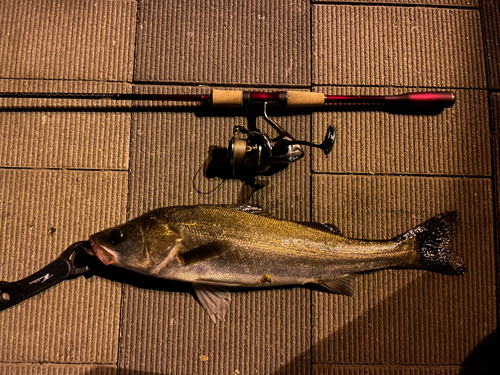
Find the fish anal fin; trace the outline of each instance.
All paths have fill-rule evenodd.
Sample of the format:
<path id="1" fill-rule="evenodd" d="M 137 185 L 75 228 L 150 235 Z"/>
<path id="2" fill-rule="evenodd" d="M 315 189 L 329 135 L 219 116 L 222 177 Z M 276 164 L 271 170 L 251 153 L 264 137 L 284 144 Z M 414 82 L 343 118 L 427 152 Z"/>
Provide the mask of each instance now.
<path id="1" fill-rule="evenodd" d="M 186 251 L 179 254 L 178 257 L 183 265 L 186 266 L 190 265 L 220 256 L 223 253 L 228 249 L 231 245 L 229 241 L 221 240 L 223 241 L 216 241 L 205 244 Z"/>
<path id="2" fill-rule="evenodd" d="M 338 227 L 333 224 L 314 222 L 295 222 L 298 224 L 315 229 L 329 233 L 335 235 L 342 235 L 341 231 Z"/>
<path id="3" fill-rule="evenodd" d="M 197 297 L 199 301 L 204 308 L 207 312 L 214 323 L 217 323 L 217 319 L 222 320 L 226 314 L 229 307 L 229 303 L 231 299 L 230 294 L 228 291 L 218 286 L 208 285 L 204 284 L 192 283 L 193 287 Z"/>
<path id="4" fill-rule="evenodd" d="M 355 280 L 356 276 L 355 274 L 346 274 L 339 277 L 328 280 L 323 280 L 320 282 L 318 282 L 318 285 L 332 292 L 339 294 L 346 295 L 350 296 L 354 294 L 354 285 L 353 281 Z"/>

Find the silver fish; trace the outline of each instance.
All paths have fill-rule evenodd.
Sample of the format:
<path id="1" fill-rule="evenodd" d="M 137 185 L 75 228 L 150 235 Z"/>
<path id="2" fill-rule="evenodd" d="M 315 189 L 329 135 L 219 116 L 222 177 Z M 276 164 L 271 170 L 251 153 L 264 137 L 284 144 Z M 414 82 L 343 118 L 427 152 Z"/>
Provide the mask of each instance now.
<path id="1" fill-rule="evenodd" d="M 224 317 L 231 297 L 223 287 L 259 287 L 312 284 L 316 284 L 336 293 L 351 294 L 353 278 L 358 273 L 391 267 L 423 269 L 448 274 L 462 274 L 466 271 L 463 260 L 449 249 L 450 240 L 457 234 L 457 212 L 444 212 L 401 235 L 386 241 L 353 239 L 342 236 L 337 228 L 331 224 L 286 221 L 270 217 L 262 208 L 247 206 L 222 206 L 198 205 L 171 207 L 156 209 L 121 225 L 107 229 L 91 236 L 90 241 L 94 254 L 106 265 L 113 265 L 160 278 L 192 283 L 199 300 L 213 320 Z"/>

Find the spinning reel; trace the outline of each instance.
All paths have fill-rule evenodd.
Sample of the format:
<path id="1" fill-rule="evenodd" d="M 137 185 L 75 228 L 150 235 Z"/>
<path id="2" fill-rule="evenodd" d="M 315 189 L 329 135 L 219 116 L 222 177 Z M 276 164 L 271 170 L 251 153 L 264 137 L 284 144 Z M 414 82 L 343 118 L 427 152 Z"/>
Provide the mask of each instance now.
<path id="1" fill-rule="evenodd" d="M 269 117 L 267 113 L 267 103 L 265 101 L 263 111 L 265 121 L 271 125 L 279 134 L 277 138 L 270 138 L 269 136 L 257 129 L 251 131 L 243 127 L 239 126 L 234 127 L 234 135 L 229 144 L 228 151 L 228 156 L 234 177 L 241 169 L 246 167 L 247 171 L 257 174 L 262 174 L 267 172 L 272 165 L 281 165 L 283 168 L 295 161 L 303 157 L 305 154 L 301 146 L 304 145 L 321 149 L 327 156 L 332 150 L 335 139 L 335 127 L 329 126 L 322 144 L 315 144 L 307 141 L 295 140 L 289 133 L 282 129 L 273 121 Z"/>

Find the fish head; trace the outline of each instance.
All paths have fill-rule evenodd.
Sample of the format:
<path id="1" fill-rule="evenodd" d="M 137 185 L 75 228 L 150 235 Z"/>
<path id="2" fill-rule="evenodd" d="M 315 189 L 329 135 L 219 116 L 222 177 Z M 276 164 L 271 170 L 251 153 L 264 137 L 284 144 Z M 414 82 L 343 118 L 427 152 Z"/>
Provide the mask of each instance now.
<path id="1" fill-rule="evenodd" d="M 89 240 L 93 251 L 100 261 L 106 265 L 115 265 L 130 269 L 144 269 L 158 262 L 158 260 L 167 256 L 178 237 L 177 233 L 171 229 L 165 218 L 157 215 L 144 215 L 140 217 L 125 223 L 102 231 L 91 236 Z"/>
<path id="2" fill-rule="evenodd" d="M 91 236 L 89 240 L 94 253 L 100 261 L 106 265 L 124 265 L 128 263 L 129 259 L 133 257 L 142 246 L 143 240 L 141 231 L 139 227 L 130 223 L 126 223 L 102 231 Z"/>

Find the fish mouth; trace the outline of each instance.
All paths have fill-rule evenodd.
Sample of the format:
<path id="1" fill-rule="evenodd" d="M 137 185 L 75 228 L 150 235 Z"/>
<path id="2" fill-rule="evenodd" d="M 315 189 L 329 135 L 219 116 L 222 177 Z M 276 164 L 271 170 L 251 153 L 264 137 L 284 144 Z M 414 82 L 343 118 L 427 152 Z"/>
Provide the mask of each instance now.
<path id="1" fill-rule="evenodd" d="M 114 252 L 102 245 L 101 245 L 94 240 L 93 237 L 90 237 L 89 241 L 91 245 L 92 249 L 94 253 L 101 262 L 107 266 L 108 265 L 112 264 L 117 263 L 117 259 L 114 253 Z"/>

